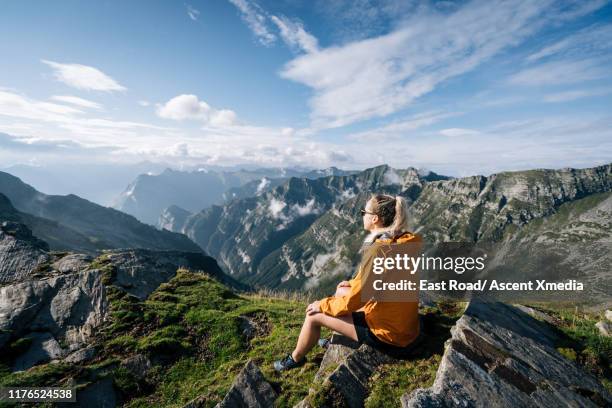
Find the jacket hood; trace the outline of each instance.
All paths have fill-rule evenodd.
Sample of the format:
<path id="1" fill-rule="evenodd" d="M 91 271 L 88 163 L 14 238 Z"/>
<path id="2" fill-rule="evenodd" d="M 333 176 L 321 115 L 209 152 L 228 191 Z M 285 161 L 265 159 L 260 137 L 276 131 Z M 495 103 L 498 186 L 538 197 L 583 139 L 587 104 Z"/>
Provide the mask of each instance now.
<path id="1" fill-rule="evenodd" d="M 364 245 L 371 244 L 375 242 L 386 243 L 400 242 L 399 243 L 406 241 L 413 240 L 416 235 L 409 231 L 404 231 L 394 236 L 389 232 L 371 232 L 364 240 Z"/>

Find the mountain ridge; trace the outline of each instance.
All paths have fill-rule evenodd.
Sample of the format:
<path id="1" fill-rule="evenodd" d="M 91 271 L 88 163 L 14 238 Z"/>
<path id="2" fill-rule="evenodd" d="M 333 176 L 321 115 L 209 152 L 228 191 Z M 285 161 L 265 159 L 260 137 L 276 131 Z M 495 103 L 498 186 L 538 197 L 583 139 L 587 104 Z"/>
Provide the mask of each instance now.
<path id="1" fill-rule="evenodd" d="M 113 209 L 101 206 L 72 194 L 64 196 L 47 195 L 38 191 L 18 178 L 7 173 L 0 171 L 0 193 L 7 197 L 15 209 L 19 211 L 21 218 L 36 235 L 50 244 L 52 249 L 82 251 L 93 253 L 107 248 L 136 247 L 201 251 L 199 247 L 183 235 L 170 232 L 157 230 L 153 227 L 144 224 L 129 215 Z"/>
<path id="2" fill-rule="evenodd" d="M 600 192 L 609 192 L 612 188 L 612 164 L 587 169 L 535 170 L 496 173 L 488 176 L 472 176 L 460 178 L 449 178 L 430 173 L 425 178 L 415 169 L 396 170 L 386 165 L 377 166 L 354 175 L 323 178 L 312 181 L 292 179 L 258 196 L 235 200 L 222 206 L 213 206 L 187 217 L 183 225 L 176 225 L 175 230 L 185 233 L 209 253 L 216 257 L 230 274 L 249 283 L 288 289 L 315 288 L 320 285 L 320 277 L 333 275 L 335 280 L 350 275 L 357 262 L 355 253 L 364 234 L 360 225 L 359 212 L 372 191 L 404 196 L 408 200 L 410 226 L 430 242 L 449 240 L 473 242 L 498 242 L 511 232 L 534 220 L 552 216 L 563 203 L 579 200 Z"/>

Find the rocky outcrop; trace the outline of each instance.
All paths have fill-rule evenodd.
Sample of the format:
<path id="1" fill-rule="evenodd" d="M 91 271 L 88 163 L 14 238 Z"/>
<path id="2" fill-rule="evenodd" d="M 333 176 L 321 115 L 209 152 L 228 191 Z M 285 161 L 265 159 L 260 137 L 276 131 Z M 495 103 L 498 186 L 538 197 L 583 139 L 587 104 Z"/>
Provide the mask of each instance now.
<path id="1" fill-rule="evenodd" d="M 121 363 L 121 367 L 126 369 L 138 380 L 143 380 L 151 369 L 152 368 L 152 364 L 149 358 L 142 354 L 137 354 L 124 359 Z"/>
<path id="2" fill-rule="evenodd" d="M 161 284 L 175 276 L 178 269 L 184 267 L 194 271 L 205 271 L 212 276 L 230 286 L 240 289 L 245 287 L 222 273 L 215 260 L 199 252 L 136 250 L 115 250 L 106 252 L 94 262 L 89 256 L 80 254 L 52 255 L 41 250 L 47 261 L 46 277 L 18 282 L 0 287 L 0 350 L 20 339 L 29 345 L 20 355 L 11 356 L 13 370 L 23 370 L 38 364 L 65 358 L 67 362 L 77 363 L 91 359 L 95 353 L 95 349 L 79 350 L 87 346 L 96 329 L 105 321 L 108 311 L 107 284 L 113 285 L 143 300 Z"/>
<path id="3" fill-rule="evenodd" d="M 263 407 L 272 407 L 277 397 L 277 393 L 265 379 L 257 365 L 250 359 L 242 369 L 235 379 L 230 389 L 222 401 L 215 406 L 218 408 L 237 408 L 246 407 L 250 408 Z"/>
<path id="4" fill-rule="evenodd" d="M 183 267 L 193 271 L 205 271 L 223 283 L 235 289 L 242 289 L 246 287 L 223 273 L 214 259 L 199 252 L 165 251 L 158 251 L 142 249 L 130 249 L 128 250 L 117 250 L 105 251 L 104 256 L 113 266 L 113 283 L 138 298 L 144 299 L 162 283 L 166 282 L 175 276 L 177 269 Z"/>
<path id="5" fill-rule="evenodd" d="M 29 228 L 23 224 L 10 221 L 0 222 L 0 284 L 3 284 L 24 279 L 30 275 L 38 269 L 40 265 L 46 264 L 51 259 L 47 252 L 49 248 L 46 243 L 33 236 Z"/>
<path id="6" fill-rule="evenodd" d="M 14 366 L 16 370 L 26 369 L 36 364 L 59 358 L 86 345 L 87 341 L 94 331 L 103 321 L 107 311 L 107 304 L 104 286 L 101 279 L 101 272 L 97 270 L 89 270 L 74 274 L 69 274 L 43 279 L 24 282 L 0 287 L 0 348 L 4 347 L 9 341 L 28 337 L 31 341 L 30 346 L 22 356 L 17 356 Z"/>
<path id="7" fill-rule="evenodd" d="M 113 385 L 113 378 L 106 378 L 95 382 L 87 386 L 81 390 L 77 391 L 76 402 L 78 407 L 83 408 L 113 408 L 118 405 L 119 399 Z M 67 403 L 65 406 L 69 406 Z"/>
<path id="8" fill-rule="evenodd" d="M 452 330 L 452 337 L 448 343 L 432 387 L 428 389 L 419 389 L 403 396 L 401 401 L 403 407 L 440 407 L 455 406 L 478 407 L 506 407 L 511 406 L 534 407 L 585 406 L 610 406 L 612 398 L 603 386 L 593 377 L 557 352 L 555 345 L 558 340 L 557 333 L 548 325 L 531 317 L 517 308 L 499 303 L 478 303 L 472 302 Z"/>
<path id="9" fill-rule="evenodd" d="M 185 223 L 187 219 L 192 213 L 178 206 L 173 205 L 164 209 L 161 213 L 158 220 L 157 225 L 158 228 L 163 229 L 174 232 L 182 232 L 182 227 Z"/>
<path id="10" fill-rule="evenodd" d="M 319 369 L 315 376 L 314 385 L 311 389 L 309 395 L 296 406 L 296 408 L 304 408 L 322 405 L 329 406 L 362 407 L 368 392 L 368 381 L 378 366 L 393 361 L 393 357 L 383 353 L 365 344 L 360 346 L 355 342 L 343 336 L 334 334 L 331 339 L 331 343 L 325 353 Z"/>
<path id="11" fill-rule="evenodd" d="M 97 351 L 95 346 L 86 347 L 78 350 L 70 354 L 64 358 L 64 362 L 74 364 L 80 364 L 87 361 L 91 360 L 96 354 Z"/>
<path id="12" fill-rule="evenodd" d="M 612 191 L 612 163 L 602 166 L 584 169 L 534 170 L 493 174 L 487 177 L 478 176 L 428 183 L 411 208 L 411 214 L 415 224 L 424 226 L 422 232 L 429 240 L 466 241 L 496 240 L 500 238 L 505 228 L 511 224 L 521 226 L 533 219 L 545 217 L 554 213 L 561 204 L 597 193 Z"/>
<path id="13" fill-rule="evenodd" d="M 53 262 L 52 267 L 53 269 L 62 274 L 67 273 L 74 273 L 86 269 L 93 259 L 91 256 L 84 254 L 68 254 Z"/>
<path id="14" fill-rule="evenodd" d="M 608 321 L 600 321 L 595 325 L 599 331 L 599 333 L 603 336 L 609 337 L 612 336 L 612 324 Z"/>

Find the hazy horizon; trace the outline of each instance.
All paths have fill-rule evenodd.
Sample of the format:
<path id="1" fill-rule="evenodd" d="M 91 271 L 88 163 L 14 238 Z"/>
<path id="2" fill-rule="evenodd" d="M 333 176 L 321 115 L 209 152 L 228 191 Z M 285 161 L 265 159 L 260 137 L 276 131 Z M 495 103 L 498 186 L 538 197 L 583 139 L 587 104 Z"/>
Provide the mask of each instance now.
<path id="1" fill-rule="evenodd" d="M 114 166 L 96 164 L 87 166 L 77 165 L 72 166 L 60 165 L 49 167 L 42 166 L 20 165 L 1 167 L 0 171 L 6 172 L 20 179 L 42 193 L 53 195 L 63 195 L 74 194 L 104 206 L 112 206 L 113 202 L 138 176 L 147 174 L 153 176 L 159 175 L 168 169 L 181 172 L 194 172 L 205 168 L 209 171 L 228 171 L 274 169 L 292 169 L 305 171 L 312 170 L 324 170 L 324 168 L 292 166 L 269 166 L 247 165 L 224 166 L 206 165 L 177 168 L 173 167 L 171 163 L 156 163 L 144 161 L 132 165 Z M 488 176 L 496 173 L 477 173 L 466 175 L 456 175 L 439 172 L 435 169 L 419 168 L 412 166 L 396 167 L 390 166 L 396 169 L 403 169 L 413 167 L 420 171 L 427 172 L 433 172 L 439 175 L 451 177 L 461 177 L 481 175 Z M 338 166 L 331 166 L 346 171 L 363 171 L 369 168 L 389 164 L 381 163 L 377 165 L 360 168 L 345 168 Z M 524 168 L 526 169 L 504 170 L 500 171 L 513 171 L 534 170 L 539 168 Z M 562 166 L 562 167 L 548 169 L 555 170 L 566 168 L 571 166 Z M 602 164 L 586 166 L 586 168 L 595 167 Z"/>

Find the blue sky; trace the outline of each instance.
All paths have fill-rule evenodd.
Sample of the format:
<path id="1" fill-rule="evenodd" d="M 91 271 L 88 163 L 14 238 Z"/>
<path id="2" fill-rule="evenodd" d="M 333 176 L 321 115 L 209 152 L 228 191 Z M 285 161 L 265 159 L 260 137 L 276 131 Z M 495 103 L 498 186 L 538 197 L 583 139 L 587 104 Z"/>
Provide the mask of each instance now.
<path id="1" fill-rule="evenodd" d="M 20 164 L 47 165 L 98 163 L 118 166 L 145 160 L 168 163 L 174 166 L 255 164 L 267 166 L 301 166 L 357 168 L 386 163 L 399 168 L 415 166 L 451 175 L 486 174 L 498 171 L 543 167 L 587 167 L 612 161 L 612 7 L 607 1 L 480 1 L 442 2 L 344 0 L 212 1 L 59 1 L 53 2 L 3 1 L 0 23 L 0 44 L 0 159 L 5 166 Z"/>

